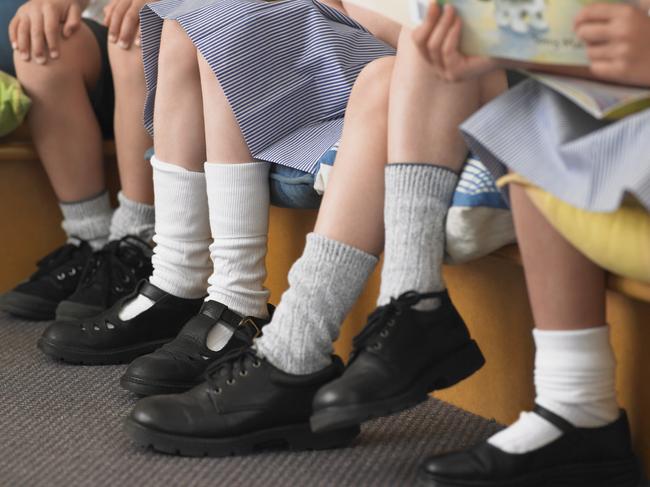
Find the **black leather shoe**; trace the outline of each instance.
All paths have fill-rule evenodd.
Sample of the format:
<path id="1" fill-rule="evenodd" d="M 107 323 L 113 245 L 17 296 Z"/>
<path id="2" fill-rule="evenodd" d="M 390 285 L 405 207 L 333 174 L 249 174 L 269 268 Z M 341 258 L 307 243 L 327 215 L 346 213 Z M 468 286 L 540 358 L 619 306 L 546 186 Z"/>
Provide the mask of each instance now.
<path id="1" fill-rule="evenodd" d="M 153 351 L 174 338 L 188 319 L 198 312 L 204 299 L 182 299 L 167 293 L 152 285 L 147 281 L 142 281 L 132 294 L 117 302 L 112 308 L 90 319 L 73 322 L 55 322 L 47 328 L 38 342 L 38 346 L 46 355 L 69 363 L 90 365 L 127 363 L 139 356 Z M 124 304 L 138 295 L 142 294 L 155 302 L 154 306 L 128 321 L 120 320 L 119 314 Z"/>
<path id="2" fill-rule="evenodd" d="M 208 366 L 231 350 L 243 348 L 252 345 L 254 339 L 261 335 L 263 327 L 269 320 L 241 316 L 222 304 L 215 301 L 208 301 L 203 306 L 200 312 L 188 322 L 174 340 L 152 353 L 138 358 L 131 363 L 120 382 L 123 388 L 143 396 L 183 392 L 203 382 L 203 376 Z M 211 350 L 206 347 L 206 342 L 209 332 L 219 322 L 225 323 L 234 333 L 224 348 L 217 352 Z M 269 304 L 269 315 L 273 313 L 273 307 Z"/>
<path id="3" fill-rule="evenodd" d="M 342 361 L 335 357 L 333 364 L 321 371 L 310 375 L 290 375 L 279 370 L 265 360 L 258 357 L 252 348 L 233 350 L 213 364 L 206 374 L 206 381 L 184 394 L 152 396 L 139 401 L 126 421 L 126 431 L 137 444 L 162 452 L 186 456 L 222 456 L 246 454 L 268 449 L 286 448 L 293 449 L 328 449 L 347 445 L 359 434 L 359 427 L 355 426 L 325 433 L 312 433 L 309 424 L 312 399 L 319 387 L 340 375 L 343 369 Z"/>
<path id="4" fill-rule="evenodd" d="M 395 413 L 414 406 L 427 399 L 429 392 L 449 387 L 466 378 L 482 367 L 484 359 L 477 345 L 471 338 L 465 325 L 446 292 L 426 294 L 408 292 L 371 314 L 367 326 L 354 341 L 354 350 L 349 364 L 342 377 L 323 387 L 314 398 L 314 414 L 310 422 L 315 432 L 361 423 L 367 420 Z M 433 311 L 418 311 L 412 307 L 424 299 L 439 299 L 439 307 Z"/>
<path id="5" fill-rule="evenodd" d="M 124 296 L 129 295 L 140 281 L 149 277 L 153 269 L 151 264 L 152 250 L 148 244 L 134 236 L 128 236 L 119 240 L 110 242 L 100 250 L 94 253 L 83 273 L 78 285 L 73 294 L 60 303 L 56 309 L 56 320 L 61 321 L 74 321 L 92 317 L 108 309 Z"/>
<path id="6" fill-rule="evenodd" d="M 0 296 L 0 309 L 18 317 L 35 320 L 54 320 L 56 310 L 60 302 L 66 299 L 75 292 L 83 272 L 92 256 L 93 251 L 89 244 L 81 239 L 74 242 L 66 244 L 59 248 L 42 259 L 37 263 L 38 269 L 29 279 L 5 294 Z"/>
<path id="7" fill-rule="evenodd" d="M 611 424 L 598 428 L 578 428 L 538 405 L 534 411 L 559 428 L 564 433 L 560 438 L 540 449 L 524 454 L 509 454 L 486 442 L 466 451 L 434 457 L 424 462 L 419 472 L 419 478 L 423 485 L 434 487 L 616 487 L 639 487 L 640 469 L 632 451 L 629 427 L 626 414 L 623 410 L 619 419 Z"/>

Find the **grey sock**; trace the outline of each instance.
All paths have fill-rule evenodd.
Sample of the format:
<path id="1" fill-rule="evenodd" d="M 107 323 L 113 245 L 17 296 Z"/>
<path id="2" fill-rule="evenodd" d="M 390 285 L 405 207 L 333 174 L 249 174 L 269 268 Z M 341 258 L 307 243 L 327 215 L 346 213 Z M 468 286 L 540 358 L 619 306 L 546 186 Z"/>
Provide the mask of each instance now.
<path id="1" fill-rule="evenodd" d="M 135 236 L 148 243 L 152 240 L 154 233 L 155 213 L 154 206 L 137 202 L 129 199 L 121 191 L 118 195 L 119 205 L 114 214 L 111 223 L 109 240 L 113 241 L 118 240 L 128 235 Z"/>
<path id="2" fill-rule="evenodd" d="M 378 260 L 376 257 L 355 248 L 317 234 L 312 233 L 307 236 L 307 241 L 303 254 L 292 267 L 289 276 L 290 287 L 284 294 L 270 324 L 264 328 L 264 334 L 256 343 L 257 350 L 273 365 L 288 373 L 301 375 L 313 373 L 329 365 L 334 341 L 338 336 L 341 325 L 363 289 Z"/>
<path id="3" fill-rule="evenodd" d="M 442 272 L 445 244 L 445 224 L 447 214 L 458 179 L 457 173 L 442 167 L 424 164 L 391 164 L 386 167 L 385 190 L 385 209 L 384 213 L 386 233 L 384 259 L 382 272 L 381 289 L 378 304 L 383 305 L 407 291 L 428 292 L 441 291 L 445 289 Z"/>
<path id="4" fill-rule="evenodd" d="M 102 193 L 89 199 L 76 202 L 71 202 L 59 203 L 63 216 L 62 227 L 66 233 L 68 241 L 72 241 L 76 237 L 87 241 L 96 250 L 100 249 L 106 244 L 109 234 L 111 218 L 113 211 L 110 205 L 109 194 L 105 191 Z"/>

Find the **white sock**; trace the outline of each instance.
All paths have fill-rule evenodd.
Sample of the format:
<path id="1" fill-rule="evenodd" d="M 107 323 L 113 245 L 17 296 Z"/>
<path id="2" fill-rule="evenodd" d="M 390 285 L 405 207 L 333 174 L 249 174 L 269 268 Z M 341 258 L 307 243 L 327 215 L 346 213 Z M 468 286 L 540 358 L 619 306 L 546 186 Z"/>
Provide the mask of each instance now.
<path id="1" fill-rule="evenodd" d="M 152 261 L 154 270 L 150 280 L 151 284 L 175 296 L 188 299 L 200 298 L 206 294 L 207 279 L 212 270 L 208 249 L 211 242 L 205 179 L 204 173 L 189 171 L 179 166 L 160 161 L 154 156 L 151 161 L 153 168 L 156 219 L 154 241 L 156 245 Z M 125 305 L 120 314 L 120 319 L 131 319 L 151 307 L 154 302 L 143 296 L 138 296 Z"/>
<path id="2" fill-rule="evenodd" d="M 620 413 L 615 390 L 615 374 L 616 362 L 609 339 L 609 327 L 604 326 L 585 330 L 565 331 L 544 331 L 536 329 L 533 331 L 536 347 L 535 371 L 536 403 L 562 417 L 577 427 L 590 428 L 604 426 L 618 419 Z M 511 426 L 491 437 L 488 442 L 506 452 L 516 454 L 521 454 L 538 449 L 558 439 L 563 434 L 558 428 L 534 413 L 522 413 L 518 421 Z"/>
<path id="3" fill-rule="evenodd" d="M 270 292 L 263 286 L 267 275 L 265 261 L 267 250 L 270 198 L 268 176 L 270 165 L 266 161 L 241 164 L 228 164 L 206 163 L 205 168 L 210 220 L 213 242 L 209 249 L 214 269 L 208 280 L 208 299 L 220 302 L 241 315 L 262 318 L 268 317 L 267 305 Z M 218 325 L 208 334 L 207 347 L 213 350 L 221 349 L 232 333 L 224 326 Z"/>
<path id="4" fill-rule="evenodd" d="M 63 216 L 62 226 L 68 238 L 68 243 L 73 243 L 78 239 L 82 239 L 88 242 L 94 250 L 99 250 L 107 243 L 110 230 L 111 220 L 113 213 L 110 203 L 108 192 L 105 191 L 100 194 L 89 199 L 73 202 L 59 203 Z"/>

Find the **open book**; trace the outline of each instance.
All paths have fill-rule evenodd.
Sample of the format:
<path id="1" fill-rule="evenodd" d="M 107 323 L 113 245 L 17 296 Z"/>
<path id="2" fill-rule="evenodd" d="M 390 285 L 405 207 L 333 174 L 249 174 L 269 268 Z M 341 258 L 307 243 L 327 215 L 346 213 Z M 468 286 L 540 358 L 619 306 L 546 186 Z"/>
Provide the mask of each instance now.
<path id="1" fill-rule="evenodd" d="M 411 27 L 420 23 L 426 15 L 430 2 L 435 1 L 452 4 L 464 21 L 462 48 L 463 52 L 469 55 L 485 55 L 507 59 L 537 63 L 580 66 L 587 65 L 587 58 L 584 46 L 574 34 L 573 26 L 576 15 L 584 6 L 593 3 L 629 3 L 636 4 L 638 0 L 346 0 Z"/>
<path id="2" fill-rule="evenodd" d="M 650 89 L 635 88 L 603 83 L 587 80 L 554 75 L 550 75 L 534 72 L 530 72 L 526 74 L 566 97 L 595 118 L 612 120 L 619 119 L 642 110 L 650 108 Z"/>

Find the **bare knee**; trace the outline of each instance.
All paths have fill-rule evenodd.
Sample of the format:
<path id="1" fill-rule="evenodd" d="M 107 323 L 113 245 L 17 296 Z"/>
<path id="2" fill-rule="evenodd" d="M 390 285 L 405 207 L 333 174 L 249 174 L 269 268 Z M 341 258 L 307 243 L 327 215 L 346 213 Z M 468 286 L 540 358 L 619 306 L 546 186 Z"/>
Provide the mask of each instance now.
<path id="1" fill-rule="evenodd" d="M 98 81 L 101 70 L 101 60 L 99 47 L 94 39 L 93 35 L 85 25 L 69 39 L 62 40 L 60 47 L 60 57 L 56 60 L 49 60 L 48 64 L 40 65 L 33 60 L 27 61 L 23 60 L 17 52 L 13 55 L 17 76 L 28 93 L 50 93 L 54 95 L 62 89 L 73 87 L 77 89 L 80 84 L 84 84 L 88 87 L 92 86 Z"/>
<path id="2" fill-rule="evenodd" d="M 395 57 L 385 57 L 376 60 L 368 64 L 359 75 L 355 83 L 351 96 L 349 109 L 366 113 L 371 112 L 382 118 L 387 118 L 390 93 L 391 80 L 395 61 Z"/>
<path id="3" fill-rule="evenodd" d="M 144 80 L 144 70 L 142 60 L 142 55 L 141 50 L 137 47 L 133 46 L 129 49 L 124 49 L 113 43 L 109 43 L 108 48 L 108 53 L 114 82 L 117 88 L 118 85 L 130 86 L 142 84 Z"/>

